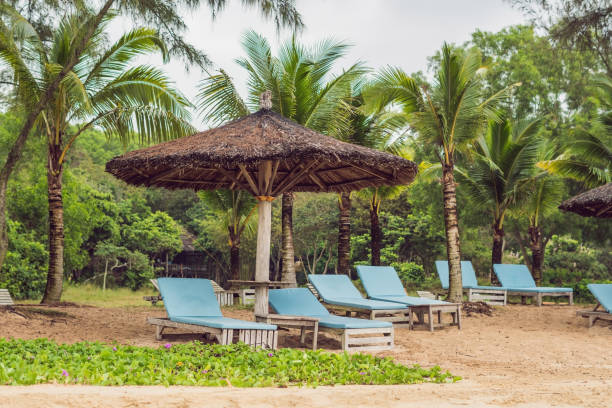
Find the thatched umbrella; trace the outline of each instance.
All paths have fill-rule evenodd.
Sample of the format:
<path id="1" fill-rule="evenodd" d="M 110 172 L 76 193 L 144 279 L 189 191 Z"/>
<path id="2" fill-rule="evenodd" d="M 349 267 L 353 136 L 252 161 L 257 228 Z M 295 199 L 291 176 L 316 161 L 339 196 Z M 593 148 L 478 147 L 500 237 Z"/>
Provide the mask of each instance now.
<path id="1" fill-rule="evenodd" d="M 271 106 L 270 96 L 268 91 L 262 95 L 261 105 L 262 109 L 257 112 L 219 127 L 182 138 L 124 154 L 109 161 L 106 166 L 106 171 L 131 184 L 179 189 L 209 190 L 218 189 L 243 189 L 254 195 L 258 201 L 258 226 L 255 280 L 261 282 L 269 281 L 269 266 L 271 223 L 271 205 L 274 198 L 285 192 L 347 192 L 364 188 L 385 185 L 410 184 L 417 173 L 416 163 L 376 150 L 339 141 L 304 127 L 270 110 Z M 266 314 L 268 309 L 267 287 L 256 286 L 256 314 Z"/>
<path id="2" fill-rule="evenodd" d="M 587 191 L 573 197 L 563 202 L 559 207 L 561 210 L 574 212 L 582 216 L 589 217 L 609 218 L 612 217 L 612 182 L 599 187 Z"/>

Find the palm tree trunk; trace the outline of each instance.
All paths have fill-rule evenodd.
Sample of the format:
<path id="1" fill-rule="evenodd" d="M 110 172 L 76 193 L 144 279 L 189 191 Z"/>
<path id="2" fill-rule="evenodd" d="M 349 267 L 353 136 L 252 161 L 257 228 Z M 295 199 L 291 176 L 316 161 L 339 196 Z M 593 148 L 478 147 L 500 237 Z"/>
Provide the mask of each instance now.
<path id="1" fill-rule="evenodd" d="M 48 181 L 49 230 L 49 262 L 46 289 L 41 303 L 46 304 L 59 302 L 62 294 L 63 278 L 64 231 L 63 212 L 62 189 L 62 167 L 59 161 L 61 153 L 61 144 L 50 143 L 48 150 L 48 171 L 47 175 Z"/>
<path id="2" fill-rule="evenodd" d="M 461 258 L 456 196 L 456 185 L 454 177 L 454 168 L 453 164 L 448 165 L 443 163 L 443 175 L 442 179 L 443 185 L 444 216 L 447 248 L 447 255 L 449 266 L 449 301 L 459 303 L 463 301 L 463 293 L 460 263 Z"/>
<path id="3" fill-rule="evenodd" d="M 1 269 L 8 250 L 8 237 L 7 226 L 6 203 L 6 195 L 8 179 L 9 173 L 6 173 L 6 178 L 4 171 L 0 176 L 0 271 Z"/>
<path id="4" fill-rule="evenodd" d="M 281 216 L 282 242 L 281 247 L 282 267 L 281 280 L 284 281 L 290 282 L 297 286 L 294 257 L 293 235 L 292 214 L 294 198 L 293 193 L 288 192 L 282 194 L 282 212 Z"/>
<path id="5" fill-rule="evenodd" d="M 340 193 L 338 202 L 339 208 L 339 223 L 338 246 L 338 268 L 337 273 L 342 274 L 351 275 L 350 262 L 350 224 L 351 202 L 350 193 Z"/>
<path id="6" fill-rule="evenodd" d="M 380 266 L 381 263 L 380 258 L 380 254 L 382 243 L 382 231 L 380 226 L 379 217 L 379 213 L 380 203 L 372 200 L 370 207 L 371 236 L 371 264 L 374 266 Z"/>
<path id="7" fill-rule="evenodd" d="M 502 262 L 503 251 L 504 235 L 504 231 L 503 226 L 500 226 L 500 220 L 496 218 L 492 227 L 493 231 L 493 238 L 492 253 L 491 257 L 492 261 L 491 267 L 492 269 L 494 264 L 501 264 Z M 490 279 L 492 284 L 498 284 L 497 276 L 493 273 L 491 268 L 490 275 Z"/>
<path id="8" fill-rule="evenodd" d="M 532 254 L 532 275 L 537 286 L 540 286 L 542 282 L 542 267 L 544 255 L 544 247 L 542 237 L 541 230 L 539 226 L 530 226 L 528 230 L 529 238 L 529 243 Z"/>
<path id="9" fill-rule="evenodd" d="M 230 275 L 232 280 L 240 280 L 240 249 L 238 245 L 232 245 L 230 248 Z"/>

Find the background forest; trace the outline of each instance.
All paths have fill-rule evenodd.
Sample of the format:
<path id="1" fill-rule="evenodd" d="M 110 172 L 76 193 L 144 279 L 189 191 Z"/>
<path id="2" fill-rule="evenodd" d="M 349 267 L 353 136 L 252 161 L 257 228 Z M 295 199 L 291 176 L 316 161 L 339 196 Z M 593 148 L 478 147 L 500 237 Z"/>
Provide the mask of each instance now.
<path id="1" fill-rule="evenodd" d="M 543 286 L 573 286 L 577 297 L 585 296 L 587 282 L 609 281 L 612 262 L 611 222 L 564 213 L 556 208 L 562 200 L 610 180 L 611 129 L 600 119 L 612 111 L 609 60 L 594 47 L 561 46 L 554 32 L 520 24 L 495 32 L 474 31 L 470 42 L 449 46 L 456 55 L 465 55 L 478 48 L 481 65 L 489 69 L 482 81 L 484 91 L 490 93 L 513 84 L 519 84 L 499 107 L 504 120 L 488 125 L 480 139 L 456 157 L 457 201 L 462 258 L 471 260 L 483 282 L 490 280 L 491 254 L 496 235 L 504 263 L 531 263 L 534 259 L 531 233 L 536 225 L 541 231 Z M 238 211 L 225 197 L 186 191 L 174 191 L 131 187 L 104 172 L 105 163 L 112 158 L 151 141 L 109 137 L 109 130 L 94 126 L 84 130 L 67 152 L 63 166 L 64 278 L 74 284 L 91 283 L 105 287 L 122 285 L 136 290 L 165 269 L 187 245 L 201 254 L 212 276 L 220 276 L 223 282 L 232 275 L 232 248 L 239 247 L 238 273 L 244 278 L 253 278 L 256 216 L 252 211 L 255 202 L 243 197 Z M 384 146 L 401 139 L 402 154 L 421 165 L 420 177 L 410 186 L 390 191 L 352 193 L 349 198 L 350 246 L 348 264 L 353 271 L 355 265 L 372 263 L 372 220 L 375 215 L 380 229 L 379 263 L 393 265 L 409 288 L 431 288 L 439 286 L 433 261 L 446 258 L 442 192 L 436 148 L 420 139 L 416 127 L 400 123 Z M 9 180 L 7 191 L 8 251 L 0 273 L 0 287 L 7 288 L 15 298 L 40 298 L 45 290 L 49 265 L 48 155 L 46 137 L 29 137 L 19 164 Z M 335 194 L 296 193 L 293 198 L 293 242 L 297 282 L 304 283 L 306 273 L 336 273 L 339 269 L 339 231 L 346 227 L 346 218 L 339 217 L 346 199 Z M 24 122 L 24 111 L 14 108 L 14 95 L 6 88 L 0 118 L 0 157 L 5 158 Z M 240 112 L 220 112 L 214 108 L 220 82 L 224 71 L 206 78 L 202 81 L 198 114 L 211 123 L 240 116 Z M 281 278 L 282 258 L 281 214 L 284 200 L 278 199 L 273 203 L 272 278 Z M 531 200 L 512 194 L 528 180 L 547 194 L 534 222 Z M 411 73 L 410 77 L 420 84 L 428 84 L 445 56 L 432 49 L 428 72 Z M 607 150 L 602 161 L 576 148 L 576 142 L 591 137 Z M 501 192 L 486 179 L 494 169 L 520 181 Z M 366 64 L 344 65 L 343 75 L 372 79 L 384 76 L 367 70 Z M 529 161 L 511 161 L 522 155 L 512 146 L 518 133 L 532 141 L 523 143 L 526 149 L 533 147 Z M 256 33 L 246 33 L 244 68 L 249 69 L 248 61 L 256 56 Z M 589 165 L 596 178 L 587 178 L 575 168 L 563 167 L 563 161 Z M 530 177 L 514 176 L 512 170 L 521 165 Z M 392 102 L 385 113 L 398 109 L 401 103 Z M 246 104 L 259 92 L 256 85 Z M 504 137 L 512 142 L 495 144 Z M 336 53 L 341 54 L 343 45 L 337 45 Z"/>

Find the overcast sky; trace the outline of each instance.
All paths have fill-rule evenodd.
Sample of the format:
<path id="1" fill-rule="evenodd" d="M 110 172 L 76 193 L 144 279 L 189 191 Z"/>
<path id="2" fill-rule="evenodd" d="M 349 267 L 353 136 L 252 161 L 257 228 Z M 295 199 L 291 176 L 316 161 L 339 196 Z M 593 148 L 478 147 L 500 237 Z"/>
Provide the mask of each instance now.
<path id="1" fill-rule="evenodd" d="M 390 65 L 399 66 L 408 72 L 425 71 L 427 66 L 427 57 L 433 55 L 441 46 L 444 41 L 461 44 L 469 39 L 471 33 L 478 29 L 485 31 L 498 31 L 507 26 L 525 22 L 524 16 L 500 0 L 295 0 L 306 27 L 300 36 L 303 43 L 311 44 L 329 37 L 345 41 L 353 45 L 347 57 L 342 62 L 342 67 L 347 67 L 359 59 L 374 68 Z M 227 8 L 212 22 L 209 9 L 205 7 L 185 19 L 190 31 L 186 35 L 189 41 L 206 52 L 215 65 L 224 69 L 233 77 L 239 89 L 245 97 L 246 85 L 246 76 L 241 68 L 234 63 L 234 59 L 244 55 L 240 45 L 241 37 L 246 30 L 252 29 L 268 38 L 275 51 L 279 42 L 291 37 L 290 31 L 277 32 L 273 21 L 265 21 L 256 9 L 245 9 L 239 0 L 230 0 Z M 177 60 L 162 67 L 176 82 L 180 90 L 193 102 L 195 98 L 197 85 L 203 75 L 198 69 L 187 74 L 182 63 Z M 199 118 L 194 117 L 194 124 L 202 129 L 206 127 Z M 130 29 L 124 21 L 124 30 Z"/>

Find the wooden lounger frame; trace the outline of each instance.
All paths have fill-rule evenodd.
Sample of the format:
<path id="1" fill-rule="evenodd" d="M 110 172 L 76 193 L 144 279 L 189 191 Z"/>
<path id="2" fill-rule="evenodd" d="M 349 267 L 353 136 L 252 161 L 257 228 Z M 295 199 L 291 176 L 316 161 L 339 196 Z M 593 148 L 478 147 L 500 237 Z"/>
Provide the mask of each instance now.
<path id="1" fill-rule="evenodd" d="M 599 301 L 593 310 L 585 310 L 576 312 L 577 316 L 588 318 L 588 328 L 592 327 L 595 322 L 599 319 L 612 321 L 612 313 L 608 313 L 607 311 L 602 310 L 598 310 L 601 305 Z"/>
<path id="2" fill-rule="evenodd" d="M 463 288 L 463 294 L 467 296 L 469 302 L 477 302 L 481 301 L 493 306 L 504 306 L 508 303 L 507 300 L 508 292 L 504 289 L 485 289 Z M 448 294 L 448 290 L 444 289 L 435 291 L 435 299 L 440 299 Z M 417 291 L 420 297 L 431 298 L 428 296 L 422 296 L 420 291 Z"/>
<path id="3" fill-rule="evenodd" d="M 174 322 L 167 318 L 157 318 L 149 317 L 147 320 L 149 324 L 156 326 L 156 340 L 163 340 L 163 330 L 168 327 L 186 330 L 192 332 L 214 335 L 218 342 L 223 345 L 228 345 L 234 343 L 234 332 L 238 332 L 238 340 L 254 347 L 260 347 L 270 349 L 277 349 L 278 334 L 277 330 L 257 329 L 224 329 L 209 327 L 201 325 Z"/>
<path id="4" fill-rule="evenodd" d="M 355 317 L 361 317 L 372 320 L 378 320 L 392 322 L 395 327 L 412 327 L 412 314 L 407 307 L 403 309 L 397 309 L 373 310 L 350 306 L 339 305 L 327 303 L 321 300 L 321 303 L 330 311 L 337 314 L 344 314 L 348 317 L 355 315 Z"/>
<path id="5" fill-rule="evenodd" d="M 9 292 L 8 289 L 0 289 L 0 306 L 10 306 L 14 304 Z"/>
<path id="6" fill-rule="evenodd" d="M 462 328 L 461 319 L 461 304 L 458 303 L 442 304 L 435 304 L 427 305 L 409 306 L 410 312 L 416 315 L 417 319 L 411 318 L 412 329 L 416 325 L 423 325 L 433 332 L 435 328 L 450 326 L 457 326 L 459 330 Z M 442 323 L 442 313 L 450 313 L 452 317 L 452 323 Z M 437 324 L 434 320 L 434 315 L 437 315 Z M 427 316 L 427 322 L 425 322 L 425 316 Z"/>
<path id="7" fill-rule="evenodd" d="M 389 350 L 394 347 L 394 331 L 393 326 L 380 328 L 342 329 L 324 327 L 317 324 L 316 326 L 312 326 L 313 334 L 313 349 L 316 348 L 318 333 L 324 332 L 330 334 L 340 340 L 343 351 L 364 351 Z M 309 316 L 271 314 L 266 316 L 257 316 L 257 318 L 265 318 L 270 315 L 273 318 L 281 318 L 287 321 L 295 320 L 308 321 L 320 320 Z M 305 339 L 306 330 L 311 329 L 307 326 L 302 325 L 301 330 L 301 342 L 303 343 Z M 271 320 L 280 327 L 294 327 L 284 323 L 279 320 Z"/>
<path id="8" fill-rule="evenodd" d="M 543 297 L 568 297 L 568 305 L 573 305 L 573 291 L 561 292 L 527 292 L 515 291 L 508 288 L 508 296 L 521 296 L 521 303 L 526 305 L 526 298 L 531 297 L 535 302 L 537 306 L 542 306 Z"/>
<path id="9" fill-rule="evenodd" d="M 318 323 L 319 319 L 314 317 L 271 314 L 265 315 L 256 315 L 255 317 L 257 322 L 276 325 L 280 328 L 288 329 L 291 328 L 297 328 L 301 329 L 300 341 L 301 345 L 305 343 L 306 330 L 312 330 L 313 334 L 312 347 L 313 351 L 317 349 L 318 336 L 319 328 Z"/>

